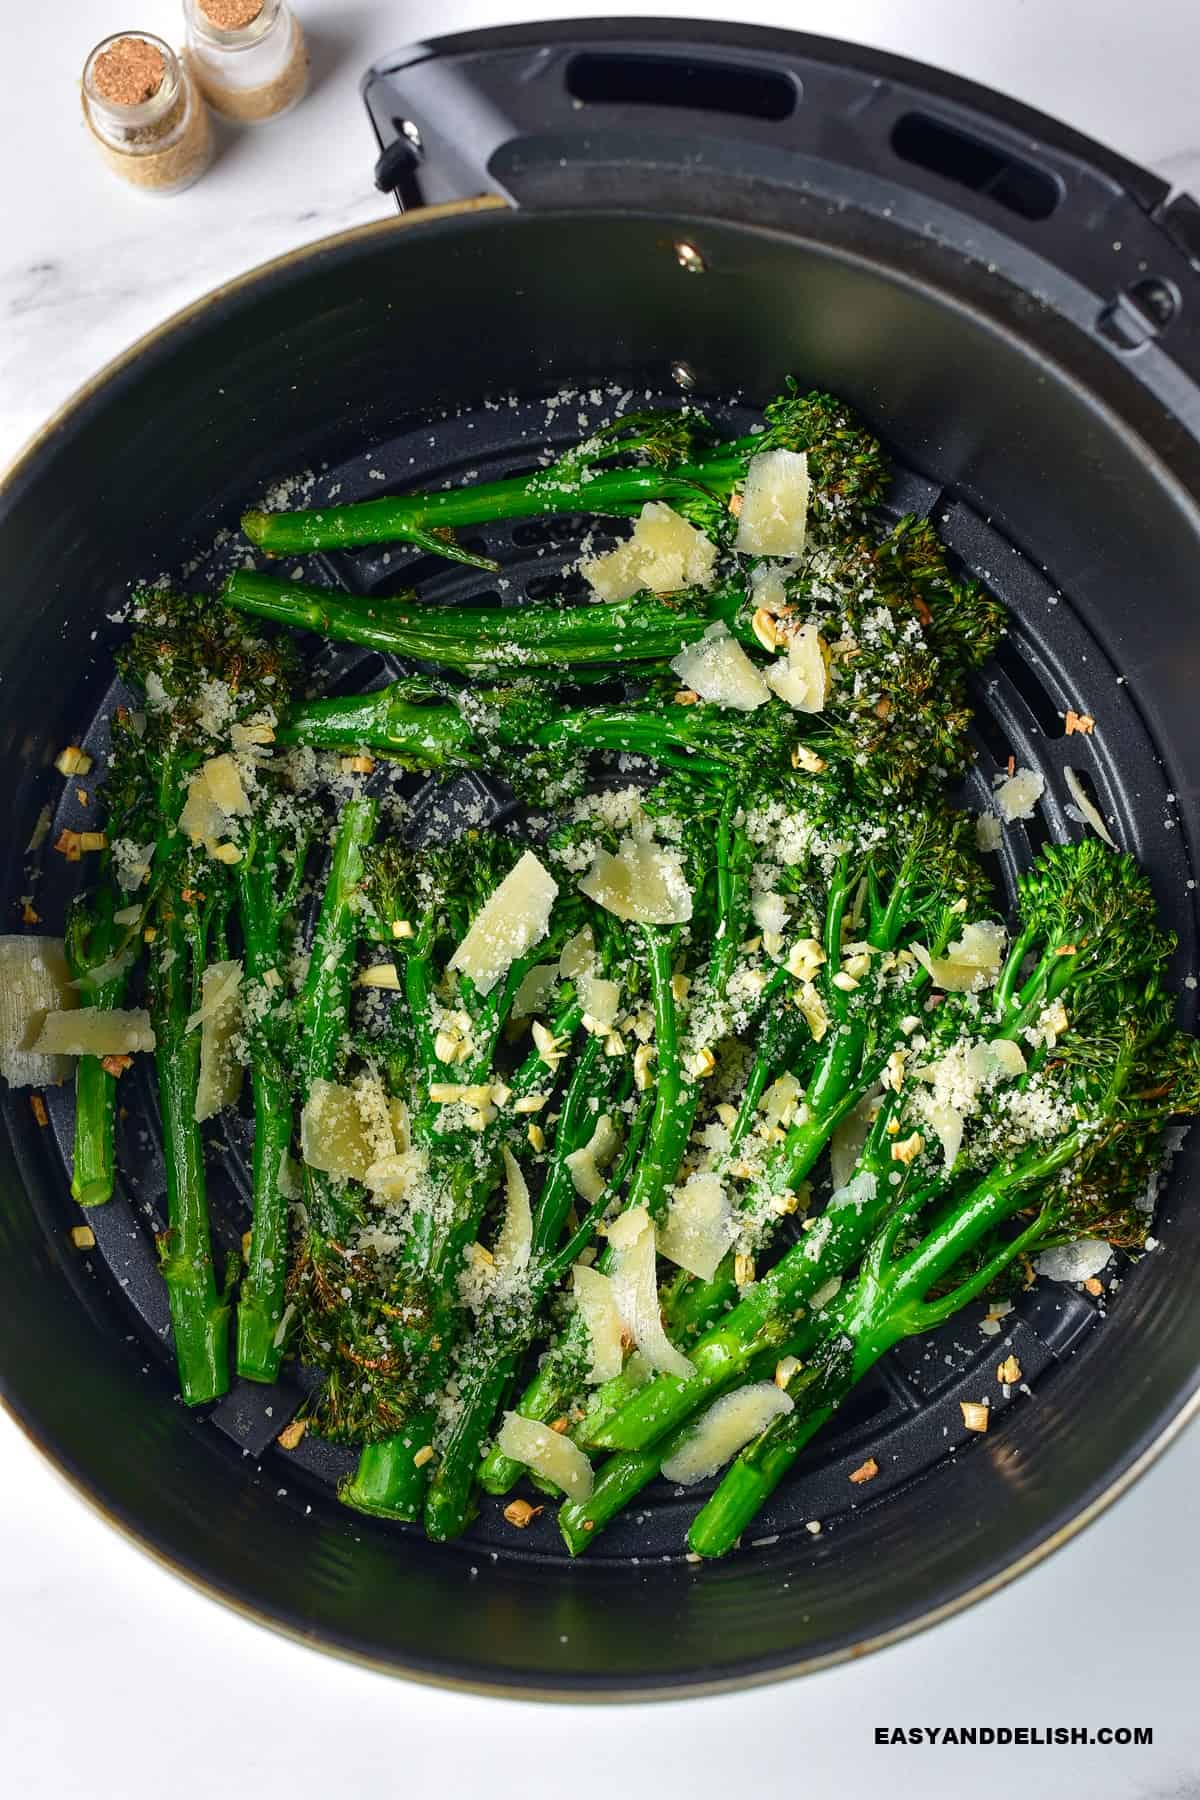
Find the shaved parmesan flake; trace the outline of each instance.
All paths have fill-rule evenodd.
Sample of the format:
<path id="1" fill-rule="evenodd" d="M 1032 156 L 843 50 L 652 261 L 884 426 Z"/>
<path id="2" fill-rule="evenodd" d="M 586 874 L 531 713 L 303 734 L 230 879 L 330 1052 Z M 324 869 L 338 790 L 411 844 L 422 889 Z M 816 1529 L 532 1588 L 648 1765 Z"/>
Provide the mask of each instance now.
<path id="1" fill-rule="evenodd" d="M 774 1418 L 791 1413 L 795 1402 L 773 1381 L 750 1384 L 722 1397 L 703 1413 L 693 1433 L 675 1454 L 662 1464 L 662 1474 L 670 1481 L 684 1485 L 692 1485 L 713 1475 L 762 1432 Z"/>
<path id="2" fill-rule="evenodd" d="M 301 1115 L 301 1152 L 305 1164 L 336 1177 L 363 1180 L 368 1170 L 380 1157 L 378 1134 L 365 1117 L 358 1089 L 319 1079 L 314 1081 Z"/>
<path id="3" fill-rule="evenodd" d="M 1018 1045 L 1012 1040 L 1000 1038 L 989 1042 L 986 1047 L 988 1055 L 1002 1074 L 1009 1077 L 1018 1077 L 1027 1071 L 1027 1061 Z"/>
<path id="4" fill-rule="evenodd" d="M 665 1258 L 702 1280 L 710 1280 L 737 1235 L 738 1229 L 724 1186 L 714 1173 L 693 1174 L 686 1183 L 675 1190 L 665 1221 L 658 1233 L 658 1249 Z"/>
<path id="5" fill-rule="evenodd" d="M 78 1006 L 78 994 L 72 990 L 61 938 L 17 934 L 0 936 L 0 1072 L 12 1087 L 56 1085 L 72 1074 L 72 1062 L 61 1056 L 34 1055 L 31 1049 L 50 1011 L 66 1011 Z"/>
<path id="6" fill-rule="evenodd" d="M 590 1498 L 594 1485 L 592 1467 L 585 1455 L 570 1438 L 547 1425 L 527 1419 L 512 1411 L 506 1413 L 496 1440 L 499 1449 L 506 1455 L 524 1464 L 563 1491 L 569 1499 L 582 1502 Z"/>
<path id="7" fill-rule="evenodd" d="M 189 778 L 185 801 L 178 821 L 180 829 L 194 844 L 216 842 L 223 837 L 229 825 L 228 817 L 217 804 L 207 784 L 206 771 L 202 768 Z"/>
<path id="8" fill-rule="evenodd" d="M 149 1051 L 155 1049 L 155 1036 L 148 1011 L 142 1010 L 82 1008 L 77 1010 L 46 1012 L 39 1034 L 31 1047 L 33 1055 L 50 1057 L 91 1055 L 99 1057 Z"/>
<path id="9" fill-rule="evenodd" d="M 615 1254 L 613 1272 L 617 1303 L 625 1328 L 651 1368 L 686 1379 L 695 1371 L 691 1362 L 672 1344 L 663 1328 L 657 1291 L 655 1230 L 647 1208 L 641 1207 L 625 1211 L 609 1228 L 609 1244 Z"/>
<path id="10" fill-rule="evenodd" d="M 589 1334 L 592 1358 L 586 1379 L 589 1385 L 605 1382 L 621 1373 L 624 1359 L 622 1340 L 623 1327 L 614 1284 L 610 1278 L 599 1271 L 583 1264 L 575 1264 L 572 1270 L 574 1297 Z"/>
<path id="11" fill-rule="evenodd" d="M 546 935 L 559 886 L 534 854 L 527 850 L 479 911 L 447 966 L 467 974 L 480 994 L 486 996 L 514 962 Z"/>
<path id="12" fill-rule="evenodd" d="M 532 1244 L 532 1218 L 528 1188 L 522 1171 L 508 1147 L 504 1146 L 502 1151 L 506 1183 L 506 1207 L 504 1219 L 495 1246 L 494 1255 L 503 1275 L 508 1276 L 521 1274 L 528 1266 Z"/>
<path id="13" fill-rule="evenodd" d="M 976 819 L 976 845 L 982 854 L 998 852 L 1004 839 L 1000 822 L 993 813 L 988 812 L 978 815 Z"/>
<path id="14" fill-rule="evenodd" d="M 794 557 L 804 551 L 810 482 L 806 453 L 779 448 L 761 453 L 750 460 L 742 492 L 742 500 L 734 546 L 737 552 L 748 555 Z"/>
<path id="15" fill-rule="evenodd" d="M 808 623 L 789 640 L 786 659 L 779 659 L 767 670 L 766 679 L 771 688 L 783 701 L 794 709 L 809 714 L 820 713 L 826 702 L 828 691 L 828 671 L 827 648 L 815 625 Z"/>
<path id="16" fill-rule="evenodd" d="M 614 1024 L 620 1005 L 621 988 L 619 982 L 585 973 L 578 977 L 578 992 L 588 1022 L 592 1026 L 607 1031 Z"/>
<path id="17" fill-rule="evenodd" d="M 586 926 L 570 938 L 564 946 L 559 959 L 558 972 L 563 979 L 574 980 L 592 969 L 595 958 L 594 935 L 590 926 Z"/>
<path id="18" fill-rule="evenodd" d="M 1083 1238 L 1064 1245 L 1057 1246 L 1042 1253 L 1034 1262 L 1035 1272 L 1050 1279 L 1062 1282 L 1077 1282 L 1091 1279 L 1104 1269 L 1112 1255 L 1111 1247 L 1106 1241 L 1092 1238 Z"/>
<path id="19" fill-rule="evenodd" d="M 611 1163 L 622 1141 L 608 1114 L 603 1114 L 599 1119 L 589 1142 L 566 1157 L 565 1162 L 577 1194 L 590 1205 L 599 1199 L 604 1190 L 605 1180 L 603 1172 Z"/>
<path id="20" fill-rule="evenodd" d="M 1002 819 L 1008 822 L 1033 818 L 1036 802 L 1041 798 L 1045 788 L 1044 777 L 1038 772 L 1029 768 L 1021 768 L 999 785 L 992 796 L 994 804 Z"/>
<path id="21" fill-rule="evenodd" d="M 1005 927 L 993 921 L 981 921 L 967 924 L 960 938 L 948 946 L 944 957 L 934 958 L 923 944 L 913 943 L 912 950 L 935 984 L 949 992 L 969 992 L 992 984 L 999 973 L 1006 940 Z"/>
<path id="22" fill-rule="evenodd" d="M 963 1114 L 947 1101 L 940 1099 L 935 1095 L 922 1109 L 922 1116 L 934 1131 L 942 1148 L 945 1166 L 949 1169 L 957 1158 L 961 1147 L 964 1130 Z"/>
<path id="23" fill-rule="evenodd" d="M 762 674 L 736 640 L 730 636 L 724 623 L 717 623 L 709 628 L 698 642 L 686 647 L 672 661 L 670 666 L 684 684 L 705 700 L 731 710 L 752 711 L 770 700 L 770 691 Z"/>
<path id="24" fill-rule="evenodd" d="M 545 1009 L 559 974 L 559 969 L 554 963 L 539 964 L 528 970 L 518 988 L 513 1003 L 510 1016 L 515 1019 L 527 1017 L 538 1013 Z"/>
<path id="25" fill-rule="evenodd" d="M 202 974 L 202 1008 L 188 1020 L 188 1030 L 201 1026 L 200 1067 L 194 1114 L 197 1121 L 207 1120 L 224 1108 L 235 1105 L 241 1092 L 243 1068 L 233 1055 L 232 1043 L 241 1023 L 240 986 L 243 966 L 237 960 L 210 964 Z"/>
<path id="26" fill-rule="evenodd" d="M 622 601 L 643 590 L 666 593 L 689 587 L 708 587 L 712 584 L 717 554 L 715 544 L 664 502 L 648 502 L 643 508 L 630 538 L 610 552 L 580 564 L 581 573 L 601 600 Z"/>
<path id="27" fill-rule="evenodd" d="M 625 837 L 616 856 L 601 848 L 588 872 L 578 884 L 581 892 L 623 920 L 657 924 L 684 923 L 692 917 L 692 894 L 677 853 L 647 840 Z"/>
<path id="28" fill-rule="evenodd" d="M 843 1188 L 851 1178 L 879 1107 L 881 1088 L 876 1084 L 842 1120 L 835 1130 L 830 1141 L 831 1176 L 835 1190 Z"/>
<path id="29" fill-rule="evenodd" d="M 1119 848 L 1100 812 L 1088 795 L 1077 771 L 1067 766 L 1064 770 L 1065 781 L 1074 802 L 1086 822 L 1107 845 L 1115 850 Z"/>

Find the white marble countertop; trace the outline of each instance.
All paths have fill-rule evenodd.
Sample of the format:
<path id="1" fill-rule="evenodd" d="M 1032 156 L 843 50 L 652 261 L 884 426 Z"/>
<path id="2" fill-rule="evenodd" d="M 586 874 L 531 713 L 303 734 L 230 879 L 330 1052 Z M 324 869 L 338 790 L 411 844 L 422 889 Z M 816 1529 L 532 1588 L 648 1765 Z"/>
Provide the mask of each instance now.
<path id="1" fill-rule="evenodd" d="M 1193 1431 L 1106 1517 L 1026 1579 L 954 1621 L 857 1666 L 745 1696 L 590 1716 L 581 1760 L 577 1712 L 477 1701 L 402 1685 L 334 1663 L 256 1630 L 170 1579 L 83 1508 L 0 1415 L 0 1662 L 6 1791 L 53 1800 L 195 1798 L 223 1789 L 265 1800 L 345 1791 L 391 1793 L 425 1776 L 451 1795 L 486 1786 L 496 1800 L 558 1792 L 562 1769 L 581 1800 L 616 1790 L 638 1800 L 675 1786 L 703 1800 L 753 1787 L 765 1794 L 858 1797 L 918 1785 L 929 1800 L 953 1794 L 1092 1797 L 1200 1795 L 1194 1499 L 1200 1479 L 1200 1433 Z M 113 0 L 47 0 L 28 10 L 9 0 L 0 9 L 0 60 L 11 90 L 0 120 L 6 223 L 0 246 L 0 463 L 85 378 L 128 342 L 215 283 L 287 248 L 390 210 L 370 184 L 374 145 L 357 94 L 357 77 L 376 56 L 425 34 L 601 9 L 479 0 L 296 0 L 314 47 L 315 92 L 295 114 L 253 134 L 222 130 L 220 162 L 196 189 L 171 201 L 126 192 L 89 153 L 74 89 L 86 50 L 123 23 L 178 36 L 178 0 L 141 0 L 124 15 Z M 792 2 L 725 7 L 746 21 L 835 33 L 946 66 L 1019 95 L 1200 193 L 1200 116 L 1195 103 L 1200 24 L 1194 0 L 975 0 L 844 0 L 835 8 Z M 895 1724 L 1152 1725 L 1154 1748 L 941 1750 L 876 1748 L 873 1726 Z M 610 5 L 609 14 L 717 15 L 719 5 Z"/>

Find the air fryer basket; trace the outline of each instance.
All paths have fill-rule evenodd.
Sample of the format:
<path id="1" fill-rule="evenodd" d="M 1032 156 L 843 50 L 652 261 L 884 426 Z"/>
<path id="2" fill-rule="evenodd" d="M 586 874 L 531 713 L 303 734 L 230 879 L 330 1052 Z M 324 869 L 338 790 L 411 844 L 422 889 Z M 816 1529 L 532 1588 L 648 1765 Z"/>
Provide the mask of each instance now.
<path id="1" fill-rule="evenodd" d="M 1007 886 L 1039 840 L 1077 835 L 1063 770 L 1080 770 L 1122 845 L 1140 856 L 1180 941 L 1179 976 L 1195 968 L 1194 806 L 1200 758 L 1191 702 L 1200 655 L 1192 576 L 1200 549 L 1200 420 L 1191 209 L 1147 175 L 994 97 L 848 47 L 730 28 L 578 25 L 450 40 L 393 58 L 365 87 L 383 151 L 379 178 L 410 204 L 486 185 L 521 203 L 454 206 L 333 239 L 232 284 L 140 346 L 49 428 L 0 495 L 5 590 L 0 751 L 13 800 L 5 900 L 30 891 L 23 846 L 50 801 L 51 839 L 86 815 L 48 765 L 66 740 L 103 751 L 115 613 L 130 579 L 200 560 L 192 580 L 215 573 L 214 534 L 273 479 L 312 470 L 314 500 L 514 471 L 606 413 L 614 386 L 698 398 L 736 424 L 792 371 L 860 407 L 896 455 L 895 509 L 931 513 L 956 554 L 1009 605 L 1013 632 L 978 687 L 976 805 L 1010 753 L 1047 776 L 1037 819 L 1009 832 L 998 878 Z M 890 1358 L 780 1491 L 741 1556 L 714 1568 L 683 1561 L 684 1504 L 664 1484 L 572 1566 L 547 1515 L 518 1539 L 489 1500 L 463 1543 L 444 1548 L 338 1508 L 331 1486 L 346 1461 L 308 1438 L 290 1455 L 273 1446 L 300 1390 L 244 1384 L 202 1416 L 175 1403 L 166 1309 L 153 1260 L 163 1181 L 150 1083 L 123 1083 L 122 1191 L 90 1216 L 97 1248 L 83 1259 L 69 1243 L 70 1092 L 49 1094 L 50 1129 L 39 1130 L 24 1094 L 7 1094 L 0 1164 L 0 1381 L 16 1416 L 98 1503 L 176 1566 L 241 1607 L 326 1646 L 411 1673 L 508 1690 L 594 1696 L 723 1685 L 843 1656 L 929 1618 L 1022 1565 L 1122 1484 L 1191 1403 L 1200 1364 L 1200 1332 L 1185 1288 L 1200 1229 L 1186 1196 L 1196 1156 L 1184 1148 L 1159 1208 L 1164 1250 L 1121 1272 L 1120 1292 L 1102 1302 L 1046 1284 L 1023 1297 L 998 1338 L 978 1333 L 977 1314 Z M 508 603 L 561 589 L 585 522 L 566 518 L 488 531 Z M 375 594 L 415 581 L 428 602 L 485 597 L 478 574 L 398 550 L 313 559 L 314 573 Z M 214 1138 L 214 1231 L 230 1247 L 247 1226 L 244 1122 Z M 52 927 L 71 877 L 53 854 L 41 862 L 35 905 Z M 388 671 L 383 658 L 326 650 L 330 679 L 373 684 Z M 958 1399 L 998 1399 L 992 1431 L 965 1451 Z M 1032 1390 L 1000 1402 L 993 1368 L 1012 1348 Z M 870 1447 L 882 1470 L 866 1497 L 845 1478 Z M 1094 737 L 1063 736 L 1068 706 L 1096 716 Z"/>

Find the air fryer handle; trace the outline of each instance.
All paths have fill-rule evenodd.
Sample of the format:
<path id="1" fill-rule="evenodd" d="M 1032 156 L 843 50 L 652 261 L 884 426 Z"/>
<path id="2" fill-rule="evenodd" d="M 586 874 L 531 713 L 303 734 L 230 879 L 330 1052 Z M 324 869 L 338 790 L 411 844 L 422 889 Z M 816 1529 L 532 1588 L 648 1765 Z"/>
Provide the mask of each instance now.
<path id="1" fill-rule="evenodd" d="M 889 198 L 929 235 L 961 239 L 963 214 L 978 225 L 976 253 L 1035 290 L 1038 263 L 1071 276 L 1092 297 L 1087 322 L 1123 351 L 1165 331 L 1179 311 L 1181 283 L 1194 293 L 1200 260 L 1200 207 L 1152 173 L 1015 101 L 918 64 L 827 39 L 746 27 L 654 20 L 583 20 L 462 34 L 411 47 L 376 65 L 363 82 L 364 97 L 382 148 L 375 179 L 405 209 L 489 192 L 519 206 L 686 208 L 700 215 L 735 216 L 738 185 L 890 214 Z M 1023 266 L 1003 254 L 1005 246 L 1025 252 Z"/>

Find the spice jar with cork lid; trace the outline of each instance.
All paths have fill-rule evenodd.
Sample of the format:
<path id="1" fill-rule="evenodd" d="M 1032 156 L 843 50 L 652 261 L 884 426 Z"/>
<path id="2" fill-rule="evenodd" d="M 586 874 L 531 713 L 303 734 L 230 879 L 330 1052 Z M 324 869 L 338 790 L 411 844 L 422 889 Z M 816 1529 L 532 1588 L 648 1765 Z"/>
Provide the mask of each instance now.
<path id="1" fill-rule="evenodd" d="M 285 0 L 184 0 L 189 64 L 195 81 L 214 110 L 243 123 L 259 123 L 283 114 L 304 96 L 308 80 L 308 56 L 303 31 Z"/>
<path id="2" fill-rule="evenodd" d="M 126 32 L 105 38 L 89 55 L 83 73 L 82 98 L 85 121 L 108 167 L 128 182 L 150 193 L 173 194 L 190 186 L 208 167 L 214 150 L 208 113 L 193 81 L 167 43 L 147 33 Z"/>

